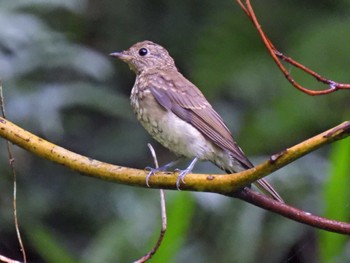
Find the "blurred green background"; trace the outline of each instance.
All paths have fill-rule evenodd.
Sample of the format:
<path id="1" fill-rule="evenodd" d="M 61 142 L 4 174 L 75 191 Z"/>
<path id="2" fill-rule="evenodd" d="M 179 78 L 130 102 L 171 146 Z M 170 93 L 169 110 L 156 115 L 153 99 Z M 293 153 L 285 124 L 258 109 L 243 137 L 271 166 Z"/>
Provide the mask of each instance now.
<path id="1" fill-rule="evenodd" d="M 349 91 L 340 91 L 327 96 L 311 97 L 297 91 L 286 81 L 268 55 L 250 22 L 234 1 L 113 0 L 0 0 L 0 72 L 8 118 L 20 126 L 48 140 L 73 151 L 99 160 L 131 167 L 142 168 L 153 163 L 146 145 L 148 141 L 154 145 L 162 163 L 172 160 L 173 156 L 153 141 L 137 122 L 131 111 L 128 98 L 135 76 L 124 63 L 110 59 L 109 53 L 125 49 L 136 42 L 147 39 L 164 45 L 174 58 L 179 69 L 200 88 L 228 124 L 239 144 L 254 163 L 263 162 L 270 155 L 323 131 L 349 118 Z M 39 158 L 14 146 L 18 177 L 18 215 L 24 242 L 30 262 L 130 262 L 142 256 L 153 246 L 160 229 L 159 191 L 119 185 L 82 176 L 65 168 Z M 167 191 L 168 229 L 164 242 L 151 262 L 309 262 L 350 262 L 350 239 L 337 234 L 330 234 L 289 220 L 239 201 L 213 194 Z M 257 14 L 265 30 L 280 50 L 327 77 L 342 82 L 349 82 L 350 34 L 350 2 L 346 0 L 301 1 L 297 0 L 273 1 L 252 1 Z M 288 203 L 310 212 L 336 219 L 349 221 L 350 141 L 348 139 L 316 151 L 268 177 L 271 182 Z M 0 254 L 17 259 L 21 259 L 12 216 L 12 178 L 3 139 L 0 154 Z M 295 78 L 311 88 L 319 87 L 315 80 L 288 66 Z M 203 163 L 196 167 L 197 172 L 218 172 L 214 165 Z"/>

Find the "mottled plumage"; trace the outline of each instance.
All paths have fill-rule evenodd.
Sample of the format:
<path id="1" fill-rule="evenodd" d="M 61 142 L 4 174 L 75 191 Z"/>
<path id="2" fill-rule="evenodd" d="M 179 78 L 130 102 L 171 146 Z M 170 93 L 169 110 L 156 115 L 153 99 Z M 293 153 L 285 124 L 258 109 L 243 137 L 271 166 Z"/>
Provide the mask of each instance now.
<path id="1" fill-rule="evenodd" d="M 135 44 L 126 51 L 111 54 L 127 63 L 136 74 L 136 80 L 131 93 L 131 104 L 139 121 L 152 137 L 177 155 L 189 158 L 197 158 L 193 163 L 197 160 L 211 161 L 226 172 L 231 173 L 242 171 L 253 167 L 252 163 L 248 160 L 241 149 L 233 139 L 231 133 L 220 116 L 212 107 L 198 88 L 181 74 L 176 67 L 174 61 L 165 48 L 150 41 L 144 41 Z M 283 201 L 277 192 L 263 179 L 256 182 L 258 187 L 268 193 L 277 200 Z M 177 182 L 180 183 L 183 178 L 190 170 L 185 170 Z"/>

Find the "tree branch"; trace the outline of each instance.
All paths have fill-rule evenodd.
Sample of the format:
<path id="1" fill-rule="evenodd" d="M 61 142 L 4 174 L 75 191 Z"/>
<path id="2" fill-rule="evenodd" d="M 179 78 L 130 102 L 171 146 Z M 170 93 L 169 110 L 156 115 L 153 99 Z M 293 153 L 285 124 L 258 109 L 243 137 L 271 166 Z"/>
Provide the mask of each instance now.
<path id="1" fill-rule="evenodd" d="M 305 93 L 313 96 L 318 95 L 322 95 L 331 93 L 341 89 L 350 89 L 350 83 L 340 83 L 326 78 L 317 73 L 300 63 L 285 55 L 276 48 L 271 41 L 266 35 L 257 19 L 254 11 L 251 5 L 250 0 L 245 0 L 245 4 L 242 3 L 242 0 L 236 0 L 238 4 L 242 9 L 251 21 L 258 32 L 262 40 L 271 56 L 288 81 L 296 88 Z M 284 66 L 280 60 L 282 60 L 301 70 L 315 78 L 318 81 L 328 86 L 328 88 L 323 90 L 312 90 L 304 87 L 294 80 L 294 79 L 289 72 Z"/>
<path id="2" fill-rule="evenodd" d="M 253 182 L 273 172 L 308 153 L 334 141 L 342 139 L 350 135 L 350 121 L 347 121 L 335 127 L 281 152 L 273 156 L 267 161 L 251 169 L 235 174 L 188 174 L 186 177 L 186 184 L 181 188 L 184 190 L 212 192 L 236 197 L 261 207 L 306 224 L 336 232 L 350 234 L 350 229 L 349 224 L 343 222 L 347 227 L 340 228 L 320 227 L 316 219 L 309 216 L 306 212 L 304 217 L 297 218 L 288 215 L 288 213 L 282 213 L 281 206 L 277 206 L 273 200 L 260 195 L 255 195 L 254 198 L 247 194 L 247 187 L 240 193 L 236 191 Z M 95 160 L 75 153 L 47 141 L 17 126 L 4 118 L 0 118 L 0 136 L 41 157 L 52 161 L 89 176 L 133 186 L 146 187 L 146 181 L 147 171 L 114 165 Z M 167 173 L 159 172 L 152 176 L 150 180 L 150 184 L 151 188 L 176 189 L 177 173 Z M 290 211 L 296 212 L 292 206 Z"/>
<path id="3" fill-rule="evenodd" d="M 350 223 L 346 223 L 317 216 L 305 211 L 296 208 L 291 206 L 284 203 L 279 202 L 260 194 L 248 188 L 245 188 L 240 191 L 238 191 L 232 194 L 233 197 L 243 200 L 256 206 L 260 207 L 278 214 L 298 222 L 321 229 L 338 233 L 350 235 Z"/>

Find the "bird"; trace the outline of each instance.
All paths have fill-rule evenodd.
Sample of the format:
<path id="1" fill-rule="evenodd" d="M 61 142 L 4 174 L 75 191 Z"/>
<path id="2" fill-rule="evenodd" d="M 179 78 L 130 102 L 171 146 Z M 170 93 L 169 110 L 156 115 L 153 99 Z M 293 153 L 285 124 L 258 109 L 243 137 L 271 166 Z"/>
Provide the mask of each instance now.
<path id="1" fill-rule="evenodd" d="M 225 172 L 230 174 L 240 172 L 254 167 L 242 150 L 235 141 L 230 131 L 222 118 L 214 109 L 199 89 L 190 81 L 179 72 L 172 57 L 164 47 L 151 41 L 146 40 L 135 44 L 123 51 L 110 53 L 110 56 L 117 58 L 128 64 L 129 68 L 136 74 L 136 79 L 130 95 L 131 106 L 138 120 L 149 134 L 162 145 L 180 157 L 192 159 L 190 165 L 179 173 L 176 184 L 179 190 L 181 183 L 185 183 L 185 176 L 192 171 L 197 161 L 210 161 Z M 263 178 L 253 183 L 263 192 L 276 201 L 283 202 L 283 200 L 274 188 Z M 161 167 L 165 169 L 176 162 Z M 149 174 L 150 176 L 157 170 L 153 169 Z M 148 176 L 146 182 L 148 184 Z"/>

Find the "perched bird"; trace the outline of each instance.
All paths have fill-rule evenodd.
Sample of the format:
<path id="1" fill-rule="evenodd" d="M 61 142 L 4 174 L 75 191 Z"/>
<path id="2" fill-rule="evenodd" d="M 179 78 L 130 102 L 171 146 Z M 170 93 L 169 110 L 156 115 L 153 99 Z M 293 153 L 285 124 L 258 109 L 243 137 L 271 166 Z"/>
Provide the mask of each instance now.
<path id="1" fill-rule="evenodd" d="M 154 139 L 179 156 L 193 159 L 189 167 L 181 171 L 176 184 L 178 189 L 186 174 L 190 173 L 197 161 L 210 161 L 226 172 L 231 173 L 239 172 L 254 167 L 234 140 L 229 130 L 221 117 L 213 108 L 198 88 L 181 74 L 176 67 L 173 59 L 165 48 L 150 41 L 144 41 L 135 44 L 125 51 L 109 54 L 127 63 L 132 71 L 136 72 L 136 80 L 131 92 L 131 105 L 139 121 Z M 283 202 L 282 198 L 264 179 L 255 182 L 258 188 L 277 200 Z"/>

